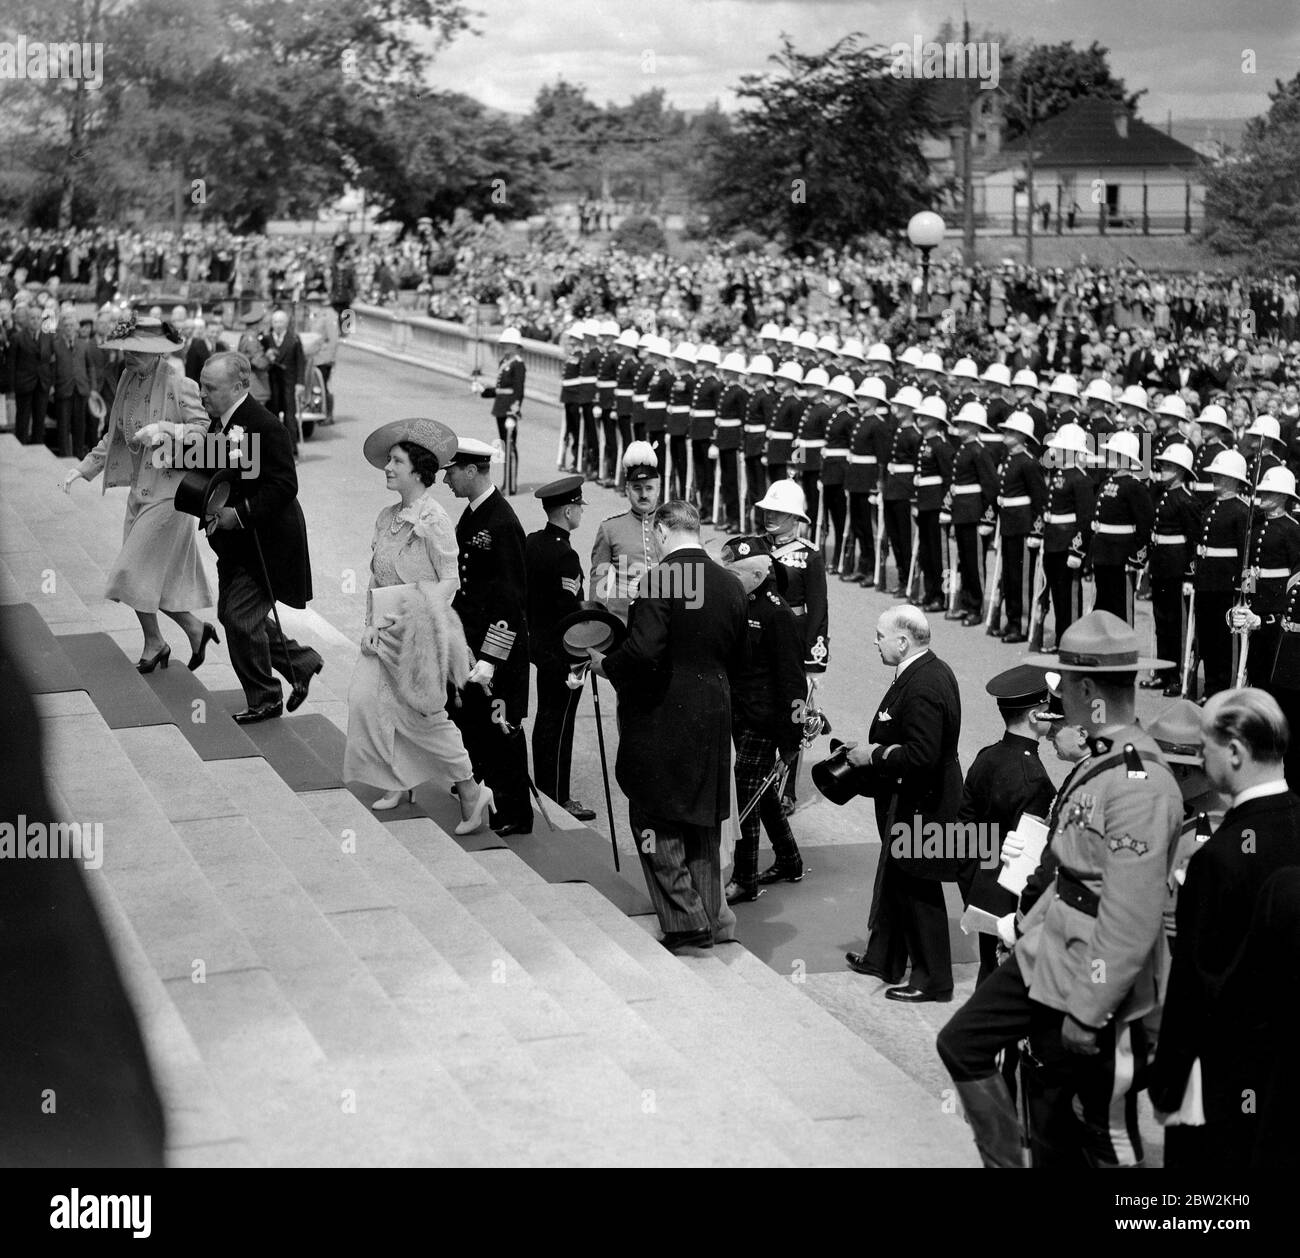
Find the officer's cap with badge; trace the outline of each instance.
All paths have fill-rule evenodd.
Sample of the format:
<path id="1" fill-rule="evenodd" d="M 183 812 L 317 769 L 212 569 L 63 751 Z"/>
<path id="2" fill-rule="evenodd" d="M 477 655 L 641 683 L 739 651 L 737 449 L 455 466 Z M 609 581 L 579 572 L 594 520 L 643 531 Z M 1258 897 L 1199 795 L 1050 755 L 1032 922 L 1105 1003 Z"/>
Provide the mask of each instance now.
<path id="1" fill-rule="evenodd" d="M 485 467 L 493 461 L 496 452 L 492 446 L 478 439 L 460 438 L 457 445 L 457 450 L 451 461 L 453 465 Z"/>
<path id="2" fill-rule="evenodd" d="M 763 560 L 770 570 L 778 593 L 784 594 L 788 579 L 788 574 L 783 564 L 775 562 L 771 549 L 771 542 L 769 538 L 755 535 L 743 535 L 727 539 L 721 546 L 719 554 L 722 563 L 729 566 L 755 560 Z"/>
<path id="3" fill-rule="evenodd" d="M 986 692 L 995 699 L 1002 712 L 1014 712 L 1038 708 L 1048 700 L 1049 688 L 1043 669 L 1022 663 L 993 677 L 986 685 Z"/>
<path id="4" fill-rule="evenodd" d="M 535 490 L 534 496 L 541 501 L 543 508 L 547 511 L 570 505 L 585 505 L 583 497 L 584 477 L 580 475 L 571 475 L 556 480 Z"/>

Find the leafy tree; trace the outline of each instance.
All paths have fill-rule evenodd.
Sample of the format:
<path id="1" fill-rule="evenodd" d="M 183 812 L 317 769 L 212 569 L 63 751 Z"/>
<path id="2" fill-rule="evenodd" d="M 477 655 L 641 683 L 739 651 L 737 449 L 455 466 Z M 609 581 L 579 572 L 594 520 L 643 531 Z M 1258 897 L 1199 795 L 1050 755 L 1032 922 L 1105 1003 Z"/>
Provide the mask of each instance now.
<path id="1" fill-rule="evenodd" d="M 701 181 L 705 207 L 720 231 L 750 227 L 798 245 L 845 242 L 866 231 L 901 228 L 913 212 L 929 206 L 934 195 L 920 141 L 938 125 L 927 80 L 896 77 L 889 73 L 894 60 L 886 48 L 866 45 L 863 36 L 854 33 L 820 54 L 801 54 L 783 37 L 782 50 L 771 58 L 779 69 L 766 75 L 745 75 L 736 93 L 750 104 L 738 114 L 729 133 L 716 133 Z"/>
<path id="2" fill-rule="evenodd" d="M 1010 99 L 1011 107 L 1006 110 L 1006 139 L 1013 140 L 1024 134 L 1028 115 L 1029 92 L 1032 87 L 1035 120 L 1038 124 L 1062 112 L 1078 99 L 1097 97 L 1114 100 L 1132 110 L 1146 89 L 1129 94 L 1124 80 L 1114 76 L 1108 64 L 1109 50 L 1094 40 L 1086 49 L 1075 49 L 1071 40 L 1048 46 L 1029 43 L 1007 48 L 1004 41 L 1002 51 L 1010 53 L 1003 65 L 1000 85 Z"/>
<path id="3" fill-rule="evenodd" d="M 1206 181 L 1204 241 L 1218 253 L 1247 253 L 1261 269 L 1300 267 L 1300 73 L 1289 82 L 1275 81 L 1268 113 L 1251 120 L 1244 133 L 1241 152 L 1208 172 Z"/>
<path id="4" fill-rule="evenodd" d="M 667 251 L 667 239 L 661 226 L 653 217 L 632 215 L 625 218 L 614 232 L 612 242 L 615 247 L 637 253 L 650 253 Z"/>

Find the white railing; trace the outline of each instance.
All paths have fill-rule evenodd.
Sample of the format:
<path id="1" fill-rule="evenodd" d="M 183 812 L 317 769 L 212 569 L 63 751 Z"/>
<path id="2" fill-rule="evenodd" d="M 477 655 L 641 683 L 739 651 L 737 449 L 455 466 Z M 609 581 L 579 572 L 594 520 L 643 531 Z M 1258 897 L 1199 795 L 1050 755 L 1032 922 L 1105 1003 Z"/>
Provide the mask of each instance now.
<path id="1" fill-rule="evenodd" d="M 344 343 L 363 349 L 383 350 L 401 354 L 436 371 L 468 379 L 477 365 L 486 380 L 493 378 L 498 355 L 495 328 L 477 335 L 471 326 L 415 315 L 390 308 L 354 306 L 351 331 Z M 526 391 L 528 397 L 553 403 L 558 400 L 562 365 L 566 355 L 557 345 L 524 339 L 520 348 L 527 368 Z"/>

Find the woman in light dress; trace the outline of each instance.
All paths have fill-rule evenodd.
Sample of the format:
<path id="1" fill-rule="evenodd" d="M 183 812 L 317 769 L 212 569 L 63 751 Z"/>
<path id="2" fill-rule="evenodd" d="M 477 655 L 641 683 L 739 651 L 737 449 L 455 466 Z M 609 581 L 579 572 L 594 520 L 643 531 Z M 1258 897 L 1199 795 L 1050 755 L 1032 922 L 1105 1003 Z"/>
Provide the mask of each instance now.
<path id="1" fill-rule="evenodd" d="M 181 626 L 191 643 L 190 670 L 203 664 L 208 641 L 220 641 L 214 626 L 201 620 L 191 609 L 213 606 L 214 592 L 203 566 L 193 517 L 175 510 L 173 500 L 185 470 L 169 467 L 166 447 L 176 450 L 180 442 L 207 433 L 209 426 L 196 383 L 173 372 L 167 360 L 181 342 L 180 335 L 164 323 L 129 315 L 107 336 L 105 348 L 123 351 L 123 365 L 104 436 L 60 485 L 66 494 L 78 478 L 89 482 L 103 472 L 103 488 L 129 485 L 122 547 L 108 576 L 106 597 L 134 608 L 144 635 L 143 654 L 136 667 L 144 674 L 168 665 L 170 651 L 157 625 L 160 611 Z"/>
<path id="2" fill-rule="evenodd" d="M 387 792 L 372 807 L 387 811 L 413 796 L 414 788 L 434 778 L 453 781 L 463 816 L 455 832 L 469 834 L 486 826 L 493 792 L 477 783 L 460 734 L 446 710 L 449 684 L 459 691 L 470 670 L 470 653 L 452 599 L 459 587 L 458 551 L 453 524 L 432 489 L 439 468 L 448 464 L 458 448 L 455 433 L 436 420 L 414 419 L 388 423 L 369 435 L 363 449 L 368 462 L 384 470 L 388 488 L 400 494 L 400 500 L 381 511 L 375 526 L 366 626 L 348 697 L 349 715 L 343 779 L 383 788 Z M 375 591 L 400 586 L 395 602 L 376 612 Z"/>

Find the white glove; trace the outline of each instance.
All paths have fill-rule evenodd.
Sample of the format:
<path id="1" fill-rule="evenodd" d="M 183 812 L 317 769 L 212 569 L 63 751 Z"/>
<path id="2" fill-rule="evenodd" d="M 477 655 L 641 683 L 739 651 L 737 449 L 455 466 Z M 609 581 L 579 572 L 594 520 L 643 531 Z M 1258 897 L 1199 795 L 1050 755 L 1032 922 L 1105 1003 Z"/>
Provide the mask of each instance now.
<path id="1" fill-rule="evenodd" d="M 1182 587 L 1182 596 L 1190 598 L 1194 592 L 1194 586 L 1192 582 L 1183 582 Z"/>
<path id="2" fill-rule="evenodd" d="M 708 458 L 715 461 L 719 456 L 719 452 L 718 448 L 715 444 L 711 444 L 708 449 Z"/>
<path id="3" fill-rule="evenodd" d="M 485 691 L 490 691 L 491 685 L 494 675 L 495 667 L 493 663 L 483 660 L 477 660 L 473 666 L 467 678 L 468 683 L 481 685 Z"/>
<path id="4" fill-rule="evenodd" d="M 589 665 L 581 665 L 571 668 L 565 679 L 565 686 L 571 690 L 580 690 L 583 686 L 585 678 Z"/>
<path id="5" fill-rule="evenodd" d="M 364 628 L 360 643 L 360 648 L 363 655 L 376 655 L 378 644 L 378 630 L 373 626 L 368 626 Z"/>
<path id="6" fill-rule="evenodd" d="M 62 492 L 66 494 L 70 493 L 70 488 L 73 482 L 78 479 L 83 479 L 80 472 L 74 468 L 67 476 L 62 483 L 61 488 Z"/>
<path id="7" fill-rule="evenodd" d="M 1231 628 L 1238 631 L 1245 629 L 1253 631 L 1262 624 L 1261 618 L 1246 607 L 1234 607 L 1229 614 Z"/>
<path id="8" fill-rule="evenodd" d="M 132 439 L 132 443 L 140 445 L 147 445 L 156 444 L 167 438 L 168 434 L 164 429 L 171 426 L 160 423 L 151 423 L 138 428 Z"/>
<path id="9" fill-rule="evenodd" d="M 997 932 L 1000 939 L 1007 948 L 1013 948 L 1016 942 L 1015 925 L 1016 913 L 1012 912 L 1001 917 L 997 921 Z"/>
<path id="10" fill-rule="evenodd" d="M 1083 564 L 1082 557 L 1073 553 L 1069 553 L 1067 560 L 1067 567 L 1073 570 L 1078 570 L 1082 568 Z"/>
<path id="11" fill-rule="evenodd" d="M 1024 852 L 1024 841 L 1016 831 L 1011 831 L 1005 836 L 1000 855 L 1000 859 L 1003 866 L 1009 865 L 1011 861 Z"/>

